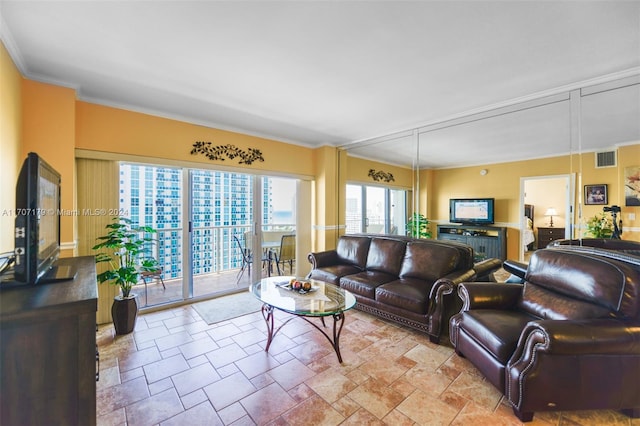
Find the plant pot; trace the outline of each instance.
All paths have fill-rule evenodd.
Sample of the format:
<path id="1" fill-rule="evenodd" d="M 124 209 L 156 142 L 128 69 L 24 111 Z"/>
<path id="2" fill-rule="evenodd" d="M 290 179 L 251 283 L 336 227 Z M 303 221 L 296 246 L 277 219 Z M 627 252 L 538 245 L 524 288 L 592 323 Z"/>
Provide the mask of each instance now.
<path id="1" fill-rule="evenodd" d="M 122 335 L 130 333 L 134 330 L 138 311 L 138 307 L 136 299 L 137 295 L 131 295 L 127 298 L 122 298 L 120 295 L 115 297 L 111 308 L 112 318 L 115 329 L 117 335 Z"/>

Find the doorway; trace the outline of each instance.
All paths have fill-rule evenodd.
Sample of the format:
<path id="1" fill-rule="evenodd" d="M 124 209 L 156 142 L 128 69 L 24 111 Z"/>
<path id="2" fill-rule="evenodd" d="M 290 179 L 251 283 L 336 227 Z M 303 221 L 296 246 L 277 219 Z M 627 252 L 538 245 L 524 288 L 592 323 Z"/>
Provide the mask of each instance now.
<path id="1" fill-rule="evenodd" d="M 538 248 L 540 244 L 545 245 L 539 238 L 539 229 L 555 228 L 563 238 L 572 238 L 574 225 L 573 221 L 575 185 L 575 174 L 568 174 L 564 175 L 556 175 L 529 177 L 520 178 L 520 230 L 519 261 L 524 262 L 527 251 L 532 251 Z M 530 223 L 525 214 L 525 204 L 532 210 Z M 525 239 L 527 232 L 533 233 L 534 240 L 531 244 L 529 239 Z M 555 215 L 548 214 L 555 211 Z"/>

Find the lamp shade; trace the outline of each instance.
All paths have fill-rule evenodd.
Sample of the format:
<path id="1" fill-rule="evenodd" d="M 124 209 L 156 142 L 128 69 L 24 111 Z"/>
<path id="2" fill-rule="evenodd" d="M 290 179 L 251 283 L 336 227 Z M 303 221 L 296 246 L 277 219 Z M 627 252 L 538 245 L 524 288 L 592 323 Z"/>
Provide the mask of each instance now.
<path id="1" fill-rule="evenodd" d="M 551 207 L 547 209 L 545 213 L 545 216 L 554 216 L 558 215 L 556 209 L 552 207 Z"/>

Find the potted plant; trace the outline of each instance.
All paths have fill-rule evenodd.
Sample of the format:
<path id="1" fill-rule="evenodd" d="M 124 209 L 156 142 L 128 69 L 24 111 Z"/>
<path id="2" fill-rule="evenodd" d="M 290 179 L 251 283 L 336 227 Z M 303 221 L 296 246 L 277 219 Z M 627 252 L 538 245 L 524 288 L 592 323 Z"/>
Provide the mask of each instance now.
<path id="1" fill-rule="evenodd" d="M 595 238 L 611 238 L 613 231 L 613 223 L 610 217 L 607 216 L 603 213 L 599 213 L 594 216 L 588 220 L 586 224 L 587 228 L 587 232 Z"/>
<path id="2" fill-rule="evenodd" d="M 409 219 L 406 226 L 407 235 L 416 238 L 423 238 L 427 239 L 433 237 L 428 226 L 429 225 L 429 221 L 423 214 L 415 212 Z"/>
<path id="3" fill-rule="evenodd" d="M 141 271 L 157 271 L 160 265 L 155 258 L 150 257 L 148 252 L 153 240 L 151 236 L 156 232 L 153 228 L 146 226 L 133 226 L 130 219 L 122 217 L 117 217 L 105 227 L 107 231 L 106 235 L 96 238 L 100 242 L 92 248 L 97 251 L 96 258 L 97 263 L 108 263 L 108 269 L 98 274 L 97 279 L 99 283 L 107 282 L 113 285 L 119 286 L 121 293 L 115 297 L 112 307 L 112 317 L 116 334 L 126 334 L 133 331 L 138 310 L 136 295 L 131 293 L 132 287 L 139 281 Z"/>

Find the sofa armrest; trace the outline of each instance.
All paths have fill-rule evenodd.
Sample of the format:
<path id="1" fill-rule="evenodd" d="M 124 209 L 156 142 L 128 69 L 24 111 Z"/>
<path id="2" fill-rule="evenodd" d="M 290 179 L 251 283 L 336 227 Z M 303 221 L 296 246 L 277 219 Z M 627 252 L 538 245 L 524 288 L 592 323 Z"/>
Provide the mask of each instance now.
<path id="1" fill-rule="evenodd" d="M 321 267 L 338 264 L 339 260 L 338 255 L 336 250 L 330 250 L 322 252 L 309 253 L 307 257 L 309 262 L 312 264 L 312 269 L 315 269 Z"/>
<path id="2" fill-rule="evenodd" d="M 450 282 L 455 285 L 459 284 L 463 282 L 469 282 L 474 280 L 476 276 L 476 272 L 472 269 L 464 271 L 454 271 L 440 278 L 436 283 L 437 284 L 440 280 L 444 280 Z M 434 288 L 436 288 L 436 285 L 433 286 L 432 293 Z"/>
<path id="3" fill-rule="evenodd" d="M 458 294 L 463 303 L 462 311 L 474 309 L 510 309 L 514 307 L 520 298 L 523 290 L 523 284 L 479 283 L 462 283 L 458 285 Z"/>
<path id="4" fill-rule="evenodd" d="M 442 332 L 443 324 L 447 324 L 451 315 L 459 310 L 460 303 L 455 294 L 455 289 L 458 285 L 450 279 L 446 278 L 441 278 L 435 282 L 431 289 L 429 299 L 429 309 L 428 313 L 429 321 L 429 332 L 432 343 L 438 343 Z"/>
<path id="5" fill-rule="evenodd" d="M 528 266 L 527 264 L 511 260 L 506 260 L 503 264 L 503 268 L 508 272 L 522 279 L 525 277 Z"/>
<path id="6" fill-rule="evenodd" d="M 489 258 L 474 264 L 473 269 L 476 275 L 475 281 L 495 281 L 492 276 L 493 272 L 494 272 L 501 268 L 503 263 L 500 259 L 494 258 Z"/>
<path id="7" fill-rule="evenodd" d="M 576 320 L 541 320 L 528 323 L 521 334 L 517 349 L 512 360 L 522 357 L 523 351 L 531 351 L 534 346 L 539 351 L 561 355 L 582 355 L 613 354 L 640 355 L 640 323 L 632 323 L 613 318 L 604 318 L 602 319 Z"/>

